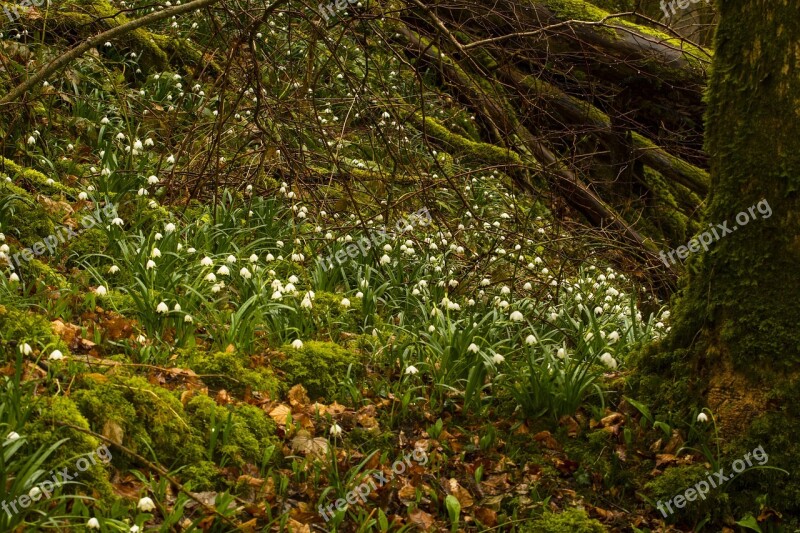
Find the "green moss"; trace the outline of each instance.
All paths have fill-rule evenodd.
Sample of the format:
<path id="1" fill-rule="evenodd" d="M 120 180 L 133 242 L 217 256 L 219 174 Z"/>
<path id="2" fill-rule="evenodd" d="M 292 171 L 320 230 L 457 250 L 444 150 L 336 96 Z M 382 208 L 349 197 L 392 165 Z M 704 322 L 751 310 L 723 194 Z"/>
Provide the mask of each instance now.
<path id="1" fill-rule="evenodd" d="M 192 427 L 204 435 L 208 442 L 214 427 L 218 432 L 218 446 L 215 456 L 221 460 L 223 456 L 232 459 L 235 465 L 241 467 L 248 463 L 257 464 L 261 460 L 264 450 L 270 446 L 278 447 L 278 440 L 274 437 L 276 425 L 262 409 L 246 404 L 219 406 L 209 396 L 197 395 L 188 402 L 186 409 Z M 211 425 L 213 419 L 215 424 Z"/>
<path id="2" fill-rule="evenodd" d="M 519 529 L 520 533 L 605 533 L 607 530 L 600 522 L 594 519 L 590 519 L 583 510 L 577 509 L 568 509 L 560 513 L 547 513 L 537 519 L 521 524 Z"/>
<path id="3" fill-rule="evenodd" d="M 275 377 L 270 369 L 262 367 L 252 368 L 250 357 L 234 352 L 224 352 L 208 353 L 197 349 L 183 350 L 178 364 L 187 366 L 200 375 L 202 380 L 210 387 L 214 389 L 225 389 L 241 397 L 249 387 L 253 391 L 260 391 L 268 393 L 272 397 L 277 397 L 280 393 L 281 385 Z"/>
<path id="4" fill-rule="evenodd" d="M 73 264 L 77 260 L 85 257 L 91 254 L 103 253 L 107 248 L 109 241 L 106 233 L 96 228 L 93 228 L 82 232 L 76 237 L 69 241 L 66 249 L 68 254 L 73 255 Z"/>
<path id="5" fill-rule="evenodd" d="M 313 303 L 312 314 L 316 323 L 320 324 L 323 328 L 327 327 L 330 332 L 341 330 L 353 332 L 359 332 L 363 321 L 363 316 L 361 308 L 362 300 L 357 298 L 350 299 L 351 303 L 350 308 L 346 308 L 341 305 L 343 296 L 327 292 L 320 291 L 315 294 L 315 298 Z"/>
<path id="6" fill-rule="evenodd" d="M 69 467 L 69 472 L 73 472 L 79 455 L 93 455 L 103 443 L 96 438 L 83 432 L 59 424 L 68 424 L 85 429 L 90 429 L 90 425 L 70 398 L 62 396 L 48 397 L 37 398 L 36 409 L 37 415 L 26 424 L 24 430 L 30 446 L 37 448 L 42 445 L 51 445 L 64 438 L 69 439 L 58 448 L 41 467 L 45 471 L 59 467 Z M 106 469 L 102 462 L 97 462 L 78 475 L 76 481 L 85 485 L 77 490 L 87 494 L 110 498 L 114 495 Z M 112 461 L 116 463 L 119 457 L 109 450 L 112 456 Z"/>
<path id="7" fill-rule="evenodd" d="M 16 182 L 21 182 L 27 190 L 45 193 L 51 196 L 61 194 L 76 198 L 78 193 L 77 189 L 65 185 L 54 179 L 49 183 L 50 178 L 36 170 L 20 166 L 9 159 L 0 156 L 0 172 L 1 176 L 4 172 Z"/>
<path id="8" fill-rule="evenodd" d="M 139 377 L 111 376 L 103 379 L 85 378 L 81 381 L 82 388 L 74 391 L 72 397 L 96 432 L 103 432 L 104 428 L 117 427 L 122 433 L 122 443 L 135 452 L 166 465 L 177 464 L 191 464 L 203 457 L 203 445 L 195 430 L 189 425 L 182 405 L 176 396 L 161 387 L 152 385 L 146 379 Z"/>
<path id="9" fill-rule="evenodd" d="M 12 200 L 8 205 L 9 209 L 5 213 L 3 224 L 5 233 L 14 237 L 24 245 L 28 246 L 40 241 L 49 235 L 53 235 L 55 230 L 54 225 L 41 203 L 36 201 L 26 190 L 4 182 L 0 186 L 0 203 L 5 198 L 15 194 L 23 200 Z"/>
<path id="10" fill-rule="evenodd" d="M 16 346 L 27 341 L 32 347 L 49 346 L 60 349 L 64 354 L 68 353 L 67 347 L 52 331 L 50 323 L 45 317 L 34 313 L 23 311 L 0 305 L 0 351 L 3 355 L 3 361 L 10 357 L 14 357 Z"/>
<path id="11" fill-rule="evenodd" d="M 645 484 L 645 489 L 655 503 L 671 501 L 675 496 L 684 494 L 686 490 L 693 487 L 699 482 L 707 479 L 710 474 L 709 469 L 701 464 L 675 466 L 667 469 L 660 475 Z M 719 498 L 725 499 L 725 494 L 712 488 L 703 500 L 699 498 L 691 502 L 686 502 L 678 518 L 691 521 L 699 519 L 719 505 Z M 669 508 L 665 507 L 665 513 Z M 673 510 L 679 510 L 675 506 Z"/>
<path id="12" fill-rule="evenodd" d="M 355 378 L 363 373 L 363 366 L 358 357 L 351 352 L 334 343 L 313 341 L 305 341 L 302 349 L 297 350 L 289 346 L 285 346 L 286 359 L 282 361 L 276 361 L 276 365 L 287 374 L 288 381 L 292 384 L 303 384 L 312 400 L 321 397 L 328 401 L 332 400 L 338 397 L 350 366 L 352 365 L 351 376 Z"/>

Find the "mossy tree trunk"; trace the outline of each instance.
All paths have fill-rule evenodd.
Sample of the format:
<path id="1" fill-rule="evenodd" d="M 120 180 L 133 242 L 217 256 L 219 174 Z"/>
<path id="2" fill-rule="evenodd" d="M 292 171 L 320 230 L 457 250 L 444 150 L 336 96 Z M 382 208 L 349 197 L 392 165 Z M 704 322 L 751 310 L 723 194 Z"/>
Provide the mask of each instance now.
<path id="1" fill-rule="evenodd" d="M 800 429 L 800 410 L 798 403 L 800 364 L 800 277 L 796 271 L 800 262 L 800 44 L 800 8 L 795 0 L 719 0 L 720 20 L 708 97 L 706 124 L 706 149 L 710 156 L 711 186 L 705 221 L 715 227 L 726 222 L 731 231 L 689 261 L 686 284 L 676 306 L 672 333 L 665 343 L 642 359 L 644 375 L 639 387 L 642 395 L 672 396 L 672 407 L 705 404 L 715 413 L 723 440 L 731 453 L 739 453 L 735 448 L 761 444 L 770 455 L 770 465 L 793 471 L 800 463 L 796 437 Z M 798 510 L 800 483 L 781 476 L 777 484 L 764 482 L 757 490 L 771 493 L 770 503 Z M 662 377 L 660 394 L 654 391 L 655 375 L 671 371 L 675 381 L 670 394 Z"/>

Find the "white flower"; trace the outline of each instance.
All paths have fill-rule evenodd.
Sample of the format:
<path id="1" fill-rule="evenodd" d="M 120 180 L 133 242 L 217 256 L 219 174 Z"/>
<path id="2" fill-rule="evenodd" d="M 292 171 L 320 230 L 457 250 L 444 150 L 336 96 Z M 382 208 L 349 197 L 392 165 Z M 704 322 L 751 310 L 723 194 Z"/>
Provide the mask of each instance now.
<path id="1" fill-rule="evenodd" d="M 303 348 L 303 342 L 299 339 L 295 339 L 291 344 L 291 345 L 294 349 L 298 349 L 298 350 Z"/>
<path id="2" fill-rule="evenodd" d="M 151 257 L 154 258 L 160 258 L 162 255 L 159 249 L 157 248 L 153 248 L 153 249 L 151 252 Z"/>
<path id="3" fill-rule="evenodd" d="M 145 496 L 140 499 L 137 505 L 138 509 L 143 512 L 148 512 L 156 509 L 154 502 L 151 498 Z"/>
<path id="4" fill-rule="evenodd" d="M 100 529 L 100 524 L 97 518 L 93 517 L 88 520 L 86 526 L 90 529 Z"/>
<path id="5" fill-rule="evenodd" d="M 475 353 L 477 353 L 481 350 L 480 349 L 476 344 L 472 343 L 468 346 L 467 351 Z"/>
<path id="6" fill-rule="evenodd" d="M 355 296 L 355 297 L 360 299 L 363 298 L 363 292 L 359 291 L 358 291 Z"/>
<path id="7" fill-rule="evenodd" d="M 236 263 L 237 260 L 235 256 L 231 255 L 230 255 L 226 258 L 226 262 L 230 264 Z"/>
<path id="8" fill-rule="evenodd" d="M 600 315 L 603 313 L 603 308 L 599 306 L 594 308 L 594 313 L 599 316 Z"/>
<path id="9" fill-rule="evenodd" d="M 166 314 L 169 310 L 169 309 L 166 303 L 162 301 L 158 304 L 156 309 L 157 313 L 164 314 Z"/>
<path id="10" fill-rule="evenodd" d="M 213 263 L 212 259 L 207 256 L 200 260 L 201 266 L 208 267 L 213 265 Z"/>
<path id="11" fill-rule="evenodd" d="M 557 357 L 561 358 L 563 359 L 566 355 L 566 350 L 563 348 L 559 348 L 557 351 Z"/>
<path id="12" fill-rule="evenodd" d="M 141 334 L 137 336 L 136 341 L 136 342 L 140 344 L 144 344 L 147 340 L 146 336 L 142 334 Z"/>
<path id="13" fill-rule="evenodd" d="M 279 290 L 275 290 L 272 295 L 271 298 L 274 300 L 278 300 L 282 299 L 282 294 Z"/>
<path id="14" fill-rule="evenodd" d="M 186 323 L 193 323 L 193 318 L 191 315 L 187 314 L 186 316 L 185 314 L 184 321 Z"/>
<path id="15" fill-rule="evenodd" d="M 119 268 L 117 265 L 111 265 L 113 266 L 109 267 L 108 272 L 110 274 L 114 274 L 118 273 L 120 269 Z"/>
<path id="16" fill-rule="evenodd" d="M 86 200 L 88 199 L 88 195 L 87 193 L 82 191 L 82 192 L 79 193 L 78 198 L 80 200 Z"/>
<path id="17" fill-rule="evenodd" d="M 428 332 L 432 333 L 435 332 L 436 329 L 434 325 L 430 325 L 428 328 Z"/>
<path id="18" fill-rule="evenodd" d="M 218 284 L 214 284 L 211 289 L 212 293 L 216 293 L 220 291 L 222 287 L 222 285 Z"/>
<path id="19" fill-rule="evenodd" d="M 216 282 L 216 277 L 214 273 L 212 271 L 205 276 L 204 280 L 212 283 Z"/>
<path id="20" fill-rule="evenodd" d="M 98 296 L 104 296 L 107 294 L 107 290 L 105 286 L 102 285 L 97 287 L 94 291 Z"/>
<path id="21" fill-rule="evenodd" d="M 176 229 L 176 227 L 174 223 L 167 223 L 165 227 L 165 232 L 168 233 L 174 232 Z"/>
<path id="22" fill-rule="evenodd" d="M 167 160 L 166 160 L 168 164 L 174 164 L 175 162 L 175 158 L 173 155 L 169 155 L 171 156 L 168 156 Z"/>
<path id="23" fill-rule="evenodd" d="M 380 259 L 380 264 L 383 265 L 387 264 L 391 262 L 391 258 L 387 255 L 385 253 Z"/>
<path id="24" fill-rule="evenodd" d="M 511 313 L 510 318 L 512 321 L 518 322 L 523 321 L 524 317 L 521 312 L 517 311 L 515 311 Z"/>
<path id="25" fill-rule="evenodd" d="M 530 282 L 526 282 L 523 287 L 524 290 L 530 290 L 532 289 L 532 285 Z"/>
<path id="26" fill-rule="evenodd" d="M 32 145 L 36 143 L 36 138 L 33 136 L 29 136 L 27 140 L 28 145 Z"/>
<path id="27" fill-rule="evenodd" d="M 129 530 L 130 533 L 139 533 L 140 531 L 140 529 L 138 525 L 133 525 Z"/>
<path id="28" fill-rule="evenodd" d="M 240 271 L 239 273 L 242 277 L 246 279 L 250 279 L 252 276 L 251 272 L 245 267 L 243 267 Z"/>
<path id="29" fill-rule="evenodd" d="M 9 277 L 9 281 L 14 282 L 19 282 L 20 278 L 19 277 L 16 273 L 12 273 Z"/>
<path id="30" fill-rule="evenodd" d="M 617 361 L 613 358 L 609 352 L 606 352 L 601 355 L 600 360 L 605 365 L 612 370 L 617 368 Z"/>
<path id="31" fill-rule="evenodd" d="M 14 431 L 13 431 L 9 433 L 6 438 L 7 441 L 14 441 L 20 438 L 20 435 Z"/>
<path id="32" fill-rule="evenodd" d="M 148 260 L 146 264 L 146 269 L 151 269 L 155 268 L 156 264 L 153 260 Z"/>
<path id="33" fill-rule="evenodd" d="M 178 303 L 176 303 L 173 309 L 175 310 L 173 311 L 181 311 L 182 308 L 180 304 Z"/>
<path id="34" fill-rule="evenodd" d="M 532 334 L 531 334 L 527 336 L 525 340 L 526 344 L 531 345 L 533 345 L 537 343 L 537 341 L 536 337 Z"/>
<path id="35" fill-rule="evenodd" d="M 492 362 L 495 364 L 499 364 L 505 361 L 505 357 L 497 353 L 495 353 L 492 357 Z"/>
<path id="36" fill-rule="evenodd" d="M 42 493 L 41 489 L 39 487 L 35 486 L 29 490 L 28 496 L 35 501 L 38 501 Z"/>
<path id="37" fill-rule="evenodd" d="M 335 437 L 341 435 L 342 431 L 342 427 L 335 423 L 331 426 L 330 430 L 330 434 Z"/>
<path id="38" fill-rule="evenodd" d="M 111 222 L 112 225 L 121 226 L 125 225 L 123 219 L 116 217 Z"/>
<path id="39" fill-rule="evenodd" d="M 413 375 L 418 373 L 418 369 L 415 366 L 411 365 L 405 369 L 405 374 L 408 375 Z"/>
<path id="40" fill-rule="evenodd" d="M 705 423 L 708 422 L 708 417 L 704 412 L 700 412 L 697 417 L 697 421 L 701 423 Z"/>
<path id="41" fill-rule="evenodd" d="M 608 335 L 608 339 L 610 344 L 613 344 L 619 340 L 620 336 L 618 332 L 614 331 Z"/>
<path id="42" fill-rule="evenodd" d="M 163 236 L 160 232 L 156 232 L 156 233 L 154 236 L 154 240 L 158 241 L 162 239 L 163 237 Z"/>
<path id="43" fill-rule="evenodd" d="M 255 263 L 258 261 L 258 257 L 256 254 L 252 254 L 249 258 L 249 261 L 253 263 Z"/>
<path id="44" fill-rule="evenodd" d="M 349 299 L 347 298 L 343 298 L 340 303 L 341 306 L 346 308 L 349 307 L 350 307 L 351 303 Z"/>
<path id="45" fill-rule="evenodd" d="M 58 361 L 56 360 L 61 360 L 65 357 L 64 356 L 61 351 L 56 349 L 52 351 L 48 358 L 49 360 L 53 360 Z"/>
<path id="46" fill-rule="evenodd" d="M 227 266 L 223 265 L 217 270 L 217 274 L 226 276 L 230 274 L 230 271 Z"/>
<path id="47" fill-rule="evenodd" d="M 303 299 L 301 303 L 301 307 L 305 308 L 310 309 L 312 308 L 312 304 L 311 299 L 310 300 L 308 293 Z"/>

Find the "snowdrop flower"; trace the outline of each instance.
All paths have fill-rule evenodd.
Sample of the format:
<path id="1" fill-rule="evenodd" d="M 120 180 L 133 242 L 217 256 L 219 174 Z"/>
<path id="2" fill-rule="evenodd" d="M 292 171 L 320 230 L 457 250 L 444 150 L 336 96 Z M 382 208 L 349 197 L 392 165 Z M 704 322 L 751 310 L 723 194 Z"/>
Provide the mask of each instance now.
<path id="1" fill-rule="evenodd" d="M 19 345 L 19 350 L 22 354 L 26 356 L 31 355 L 33 351 L 31 346 L 27 343 L 22 343 L 24 344 Z"/>
<path id="2" fill-rule="evenodd" d="M 606 352 L 601 355 L 600 360 L 602 363 L 612 370 L 617 368 L 617 361 L 613 358 L 609 352 Z"/>
<path id="3" fill-rule="evenodd" d="M 515 311 L 511 313 L 510 318 L 512 321 L 518 322 L 523 321 L 524 317 L 521 312 L 517 311 Z"/>
<path id="4" fill-rule="evenodd" d="M 411 365 L 405 369 L 405 374 L 408 375 L 413 375 L 418 373 L 418 369 L 415 366 Z"/>
<path id="5" fill-rule="evenodd" d="M 32 145 L 36 143 L 36 138 L 32 135 L 28 137 L 27 142 L 30 145 Z"/>
<path id="6" fill-rule="evenodd" d="M 20 437 L 20 435 L 14 431 L 13 431 L 9 433 L 6 438 L 7 441 L 14 441 L 19 439 Z"/>
<path id="7" fill-rule="evenodd" d="M 19 277 L 16 273 L 12 273 L 9 277 L 9 281 L 14 282 L 19 282 L 20 278 Z"/>
<path id="8" fill-rule="evenodd" d="M 561 358 L 563 359 L 566 355 L 566 350 L 563 348 L 559 348 L 557 351 L 557 357 Z"/>
<path id="9" fill-rule="evenodd" d="M 145 496 L 140 499 L 137 505 L 138 509 L 143 512 L 148 512 L 156 509 L 154 501 L 150 498 Z"/>
<path id="10" fill-rule="evenodd" d="M 217 274 L 221 275 L 226 276 L 230 274 L 230 271 L 227 266 L 223 265 L 217 270 Z"/>
<path id="11" fill-rule="evenodd" d="M 97 518 L 93 517 L 88 520 L 86 526 L 90 529 L 100 529 L 100 524 Z"/>
<path id="12" fill-rule="evenodd" d="M 274 300 L 278 300 L 282 299 L 283 295 L 282 294 L 279 290 L 275 290 L 272 295 L 271 298 Z"/>
<path id="13" fill-rule="evenodd" d="M 205 256 L 200 262 L 201 266 L 208 267 L 209 267 L 213 265 L 213 263 L 212 259 L 207 256 Z"/>
<path id="14" fill-rule="evenodd" d="M 204 280 L 212 283 L 216 282 L 216 277 L 214 273 L 212 271 L 205 276 Z"/>
<path id="15" fill-rule="evenodd" d="M 474 353 L 478 353 L 480 350 L 480 349 L 476 344 L 472 343 L 468 346 L 467 351 Z"/>
<path id="16" fill-rule="evenodd" d="M 237 260 L 235 256 L 231 255 L 230 255 L 226 258 L 226 262 L 230 264 L 236 263 Z"/>
<path id="17" fill-rule="evenodd" d="M 363 298 L 363 292 L 359 291 L 358 291 L 355 296 L 355 297 L 359 299 Z"/>
<path id="18" fill-rule="evenodd" d="M 175 158 L 173 155 L 169 155 L 166 161 L 167 161 L 168 164 L 174 164 L 175 162 Z"/>
<path id="19" fill-rule="evenodd" d="M 61 351 L 56 349 L 51 352 L 48 358 L 50 360 L 55 360 L 53 361 L 61 360 L 65 357 L 64 356 Z"/>
<path id="20" fill-rule="evenodd" d="M 79 193 L 78 198 L 80 200 L 84 200 L 84 201 L 88 199 L 88 195 L 87 193 L 82 191 L 82 192 Z"/>
<path id="21" fill-rule="evenodd" d="M 331 426 L 330 430 L 330 434 L 335 437 L 336 437 L 342 434 L 343 430 L 342 431 L 342 427 L 335 423 Z"/>
<path id="22" fill-rule="evenodd" d="M 166 314 L 169 310 L 169 309 L 166 303 L 162 301 L 158 305 L 156 309 L 156 312 L 162 314 Z"/>
<path id="23" fill-rule="evenodd" d="M 301 307 L 305 308 L 310 309 L 312 308 L 312 304 L 311 299 L 310 300 L 308 293 L 303 299 L 301 303 Z"/>
<path id="24" fill-rule="evenodd" d="M 168 233 L 174 232 L 176 229 L 176 227 L 174 223 L 167 223 L 165 227 L 165 232 Z"/>
<path id="25" fill-rule="evenodd" d="M 532 289 L 532 285 L 530 282 L 526 282 L 523 287 L 524 290 L 530 290 Z"/>
<path id="26" fill-rule="evenodd" d="M 193 323 L 193 318 L 191 315 L 187 314 L 186 316 L 185 314 L 184 321 L 186 323 Z"/>
<path id="27" fill-rule="evenodd" d="M 537 341 L 536 337 L 532 334 L 530 335 L 528 335 L 525 340 L 526 344 L 531 345 L 533 345 L 537 343 Z"/>
<path id="28" fill-rule="evenodd" d="M 303 343 L 300 339 L 296 339 L 291 343 L 291 347 L 295 349 L 299 350 L 303 348 Z"/>
<path id="29" fill-rule="evenodd" d="M 610 344 L 613 344 L 619 340 L 620 336 L 618 332 L 614 331 L 608 335 L 608 339 Z"/>
<path id="30" fill-rule="evenodd" d="M 124 221 L 120 218 L 118 216 L 111 221 L 112 226 L 113 225 L 120 226 L 120 227 L 124 225 Z"/>
<path id="31" fill-rule="evenodd" d="M 595 315 L 601 315 L 603 312 L 603 308 L 599 306 L 597 307 L 595 307 L 594 311 Z"/>
<path id="32" fill-rule="evenodd" d="M 697 417 L 697 421 L 701 423 L 705 423 L 708 422 L 708 417 L 704 412 L 700 412 Z"/>
<path id="33" fill-rule="evenodd" d="M 154 258 L 160 258 L 162 255 L 159 249 L 157 248 L 153 248 L 153 249 L 151 252 L 151 257 Z"/>
<path id="34" fill-rule="evenodd" d="M 385 253 L 380 259 L 380 264 L 383 265 L 387 264 L 391 262 L 391 258 L 387 255 Z"/>
<path id="35" fill-rule="evenodd" d="M 146 270 L 153 269 L 156 267 L 156 263 L 152 260 L 148 260 L 146 264 Z"/>
<path id="36" fill-rule="evenodd" d="M 503 362 L 504 362 L 505 358 L 501 354 L 495 353 L 492 357 L 491 359 L 494 364 L 499 364 Z"/>
<path id="37" fill-rule="evenodd" d="M 244 267 L 240 270 L 239 274 L 245 279 L 249 279 L 253 277 L 250 271 L 245 267 Z"/>
<path id="38" fill-rule="evenodd" d="M 98 296 L 104 296 L 107 294 L 107 290 L 105 286 L 102 285 L 97 287 L 94 291 Z"/>
<path id="39" fill-rule="evenodd" d="M 346 308 L 350 307 L 351 303 L 349 299 L 345 298 L 343 298 L 340 303 L 341 306 Z"/>
<path id="40" fill-rule="evenodd" d="M 258 261 L 258 257 L 256 254 L 252 254 L 249 258 L 249 260 L 251 263 L 255 263 Z"/>
<path id="41" fill-rule="evenodd" d="M 148 177 L 148 184 L 153 185 L 159 183 L 159 179 L 157 176 L 153 175 L 152 175 Z"/>

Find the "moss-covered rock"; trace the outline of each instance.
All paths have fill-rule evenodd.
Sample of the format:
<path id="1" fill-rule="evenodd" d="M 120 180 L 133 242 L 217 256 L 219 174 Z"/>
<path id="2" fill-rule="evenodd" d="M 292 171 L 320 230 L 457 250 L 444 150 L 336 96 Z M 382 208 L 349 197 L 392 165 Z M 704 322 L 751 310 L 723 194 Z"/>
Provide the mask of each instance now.
<path id="1" fill-rule="evenodd" d="M 270 369 L 265 367 L 254 367 L 250 358 L 245 355 L 235 352 L 219 352 L 211 353 L 196 349 L 183 350 L 179 361 L 181 365 L 185 365 L 195 371 L 208 386 L 215 389 L 225 389 L 239 396 L 243 395 L 248 388 L 252 391 L 267 392 L 272 398 L 280 395 L 281 385 Z"/>
<path id="2" fill-rule="evenodd" d="M 35 349 L 49 346 L 54 349 L 60 349 L 64 354 L 68 353 L 67 347 L 53 332 L 49 321 L 41 315 L 0 305 L 0 353 L 3 361 L 7 361 L 9 357 L 14 358 L 16 347 L 25 342 L 29 344 Z"/>
<path id="3" fill-rule="evenodd" d="M 312 400 L 320 396 L 329 401 L 338 397 L 349 368 L 351 377 L 355 378 L 363 374 L 363 364 L 355 354 L 332 342 L 306 341 L 301 349 L 295 349 L 288 345 L 283 348 L 287 359 L 275 362 L 277 366 L 287 374 L 287 378 L 290 384 L 303 384 Z"/>
<path id="4" fill-rule="evenodd" d="M 536 519 L 522 524 L 519 529 L 520 533 L 604 533 L 608 531 L 600 522 L 594 519 L 590 519 L 583 510 L 577 509 L 569 509 L 559 513 L 547 513 Z"/>

